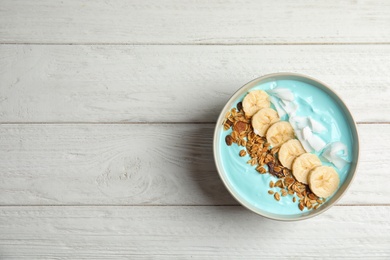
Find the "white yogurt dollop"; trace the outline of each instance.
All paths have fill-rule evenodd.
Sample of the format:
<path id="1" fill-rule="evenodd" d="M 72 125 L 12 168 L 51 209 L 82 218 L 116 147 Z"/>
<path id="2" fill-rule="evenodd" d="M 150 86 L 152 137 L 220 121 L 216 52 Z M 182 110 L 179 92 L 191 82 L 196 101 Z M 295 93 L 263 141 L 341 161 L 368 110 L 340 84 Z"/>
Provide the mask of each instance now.
<path id="1" fill-rule="evenodd" d="M 274 88 L 267 91 L 270 96 L 271 103 L 273 104 L 277 111 L 280 118 L 288 116 L 288 120 L 292 126 L 298 139 L 306 151 L 310 153 L 314 152 L 321 153 L 324 158 L 339 169 L 344 168 L 349 162 L 346 158 L 348 155 L 347 146 L 339 141 L 327 144 L 318 134 L 327 131 L 332 131 L 332 129 L 328 129 L 322 124 L 309 116 L 304 117 L 302 116 L 297 116 L 296 114 L 299 109 L 299 104 L 295 100 L 294 94 L 290 89 L 279 87 L 274 87 Z M 310 97 L 310 102 L 306 102 L 311 105 L 312 101 Z"/>

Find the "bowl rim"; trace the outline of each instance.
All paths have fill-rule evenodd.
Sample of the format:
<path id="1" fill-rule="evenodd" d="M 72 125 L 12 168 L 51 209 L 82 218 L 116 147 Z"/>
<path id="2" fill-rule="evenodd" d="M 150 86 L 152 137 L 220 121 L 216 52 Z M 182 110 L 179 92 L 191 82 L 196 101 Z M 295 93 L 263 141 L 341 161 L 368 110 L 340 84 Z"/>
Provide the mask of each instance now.
<path id="1" fill-rule="evenodd" d="M 243 206 L 249 210 L 263 217 L 274 220 L 281 221 L 297 221 L 312 218 L 326 211 L 336 204 L 346 193 L 354 179 L 359 165 L 360 147 L 360 140 L 357 125 L 349 109 L 342 98 L 330 87 L 326 84 L 312 77 L 299 73 L 281 72 L 263 75 L 248 82 L 241 87 L 231 96 L 222 109 L 215 125 L 213 139 L 213 155 L 215 164 L 219 175 L 230 194 Z M 354 145 L 354 157 L 356 157 L 356 161 L 352 170 L 349 171 L 348 175 L 351 175 L 350 179 L 346 179 L 343 184 L 339 189 L 343 188 L 341 194 L 331 203 L 318 209 L 301 216 L 293 218 L 286 215 L 287 218 L 281 217 L 281 215 L 271 213 L 269 214 L 264 214 L 244 199 L 231 187 L 223 170 L 219 165 L 217 155 L 218 144 L 217 140 L 219 140 L 218 136 L 222 127 L 222 123 L 225 117 L 226 112 L 231 109 L 231 104 L 242 92 L 247 91 L 253 87 L 253 85 L 274 77 L 292 77 L 305 79 L 316 83 L 316 87 L 320 87 L 328 93 L 333 94 L 332 98 L 340 106 L 348 120 L 352 136 L 353 136 L 352 140 Z"/>

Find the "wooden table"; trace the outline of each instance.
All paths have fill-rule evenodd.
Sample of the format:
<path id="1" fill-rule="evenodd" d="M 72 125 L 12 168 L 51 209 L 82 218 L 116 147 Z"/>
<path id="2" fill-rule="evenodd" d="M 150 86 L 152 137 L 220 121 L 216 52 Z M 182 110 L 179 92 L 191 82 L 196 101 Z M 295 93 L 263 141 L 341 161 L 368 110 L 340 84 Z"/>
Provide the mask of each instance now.
<path id="1" fill-rule="evenodd" d="M 0 259 L 137 259 L 141 258 L 292 259 L 334 258 L 390 259 L 390 1 L 322 1 L 317 3 L 307 0 L 285 1 L 181 1 L 119 0 L 115 1 L 49 0 L 0 0 Z M 307 74 L 328 83 L 346 102 L 356 119 L 361 138 L 361 153 L 360 166 L 351 188 L 338 204 L 322 215 L 305 221 L 288 223 L 267 220 L 252 213 L 237 204 L 223 185 L 215 168 L 212 153 L 212 137 L 215 121 L 223 105 L 238 88 L 253 78 L 269 73 L 286 71 Z"/>

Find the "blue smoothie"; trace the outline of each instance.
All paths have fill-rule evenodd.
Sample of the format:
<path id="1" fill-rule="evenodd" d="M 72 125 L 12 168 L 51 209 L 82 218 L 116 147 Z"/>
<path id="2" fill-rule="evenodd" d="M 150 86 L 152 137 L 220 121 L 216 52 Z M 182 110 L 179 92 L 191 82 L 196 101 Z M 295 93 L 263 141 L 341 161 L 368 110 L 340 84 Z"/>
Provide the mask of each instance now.
<path id="1" fill-rule="evenodd" d="M 221 158 L 222 167 L 226 174 L 227 180 L 230 184 L 240 195 L 245 200 L 257 208 L 274 214 L 293 215 L 302 213 L 298 207 L 298 203 L 292 201 L 293 195 L 289 195 L 285 197 L 281 197 L 280 201 L 276 201 L 273 196 L 268 194 L 268 190 L 280 191 L 280 188 L 269 188 L 269 183 L 272 179 L 275 183 L 278 179 L 268 173 L 264 174 L 260 174 L 255 170 L 256 166 L 252 166 L 246 163 L 250 158 L 249 154 L 243 157 L 238 156 L 239 151 L 246 148 L 234 144 L 228 147 L 225 142 L 225 137 L 233 131 L 230 129 L 227 131 L 222 131 L 219 140 L 219 150 Z M 298 104 L 297 116 L 310 117 L 325 126 L 326 130 L 317 134 L 328 144 L 339 141 L 346 145 L 348 152 L 347 160 L 352 161 L 351 152 L 353 145 L 352 133 L 344 114 L 343 110 L 339 107 L 338 103 L 334 100 L 324 91 L 307 83 L 295 80 L 279 80 L 260 84 L 250 90 L 263 90 L 267 92 L 273 88 L 285 88 L 291 90 L 295 98 L 294 102 Z M 340 186 L 343 184 L 350 169 L 350 164 L 348 164 L 340 170 L 333 165 L 320 157 L 323 165 L 331 166 L 335 168 L 339 175 L 340 179 Z M 245 93 L 234 103 L 236 104 L 244 99 Z M 284 115 L 281 120 L 288 121 L 288 115 Z M 312 152 L 319 156 L 319 152 Z M 306 207 L 303 212 L 308 211 Z"/>

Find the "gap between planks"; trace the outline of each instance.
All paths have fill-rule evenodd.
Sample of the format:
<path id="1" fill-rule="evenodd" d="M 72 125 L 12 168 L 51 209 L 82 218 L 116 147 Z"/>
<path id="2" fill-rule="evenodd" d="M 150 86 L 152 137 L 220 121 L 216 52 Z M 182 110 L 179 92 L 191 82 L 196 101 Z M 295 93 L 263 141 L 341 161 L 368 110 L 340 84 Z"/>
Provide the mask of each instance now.
<path id="1" fill-rule="evenodd" d="M 101 43 L 87 42 L 83 43 L 61 42 L 63 43 L 45 42 L 0 42 L 0 45 L 43 45 L 62 46 L 66 45 L 85 46 L 141 46 L 203 46 L 248 46 L 285 46 L 292 45 L 296 46 L 303 45 L 314 45 L 318 46 L 325 45 L 384 45 L 390 45 L 390 42 L 328 42 L 330 43 L 322 42 L 316 42 L 312 43 L 308 42 L 289 42 L 283 43 L 277 42 L 263 43 L 259 42 L 251 43 L 173 43 L 175 42 L 169 43 L 147 42 L 139 43 L 117 43 L 113 42 Z"/>
<path id="2" fill-rule="evenodd" d="M 54 204 L 12 204 L 8 205 L 0 205 L 0 208 L 13 207 L 244 207 L 239 204 L 220 204 L 216 205 L 194 204 L 174 204 L 170 205 L 148 204 L 121 204 L 123 205 L 107 204 Z M 339 207 L 390 207 L 390 204 L 367 204 L 361 203 L 363 204 L 336 204 L 332 206 Z"/>
<path id="3" fill-rule="evenodd" d="M 199 125 L 214 124 L 217 122 L 0 122 L 0 125 L 55 125 L 109 125 L 111 124 L 114 125 L 188 125 L 192 124 Z M 385 125 L 390 124 L 390 122 L 356 122 L 356 124 L 361 125 L 368 125 L 372 124 Z"/>

